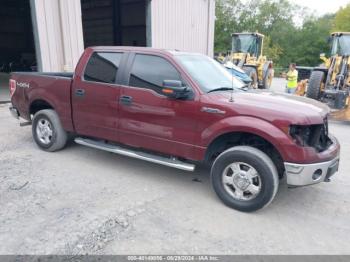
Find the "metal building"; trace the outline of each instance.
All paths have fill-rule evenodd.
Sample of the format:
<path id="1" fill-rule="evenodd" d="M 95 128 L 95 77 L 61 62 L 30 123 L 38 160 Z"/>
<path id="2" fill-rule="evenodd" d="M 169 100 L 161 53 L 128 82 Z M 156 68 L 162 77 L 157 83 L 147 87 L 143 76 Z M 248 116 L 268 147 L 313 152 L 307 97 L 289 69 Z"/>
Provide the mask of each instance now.
<path id="1" fill-rule="evenodd" d="M 111 45 L 148 46 L 158 48 L 175 49 L 202 53 L 212 56 L 213 52 L 215 12 L 215 0 L 6 0 L 2 4 L 0 35 L 4 34 L 6 41 L 0 50 L 0 62 L 21 61 L 18 65 L 29 64 L 36 64 L 33 68 L 43 71 L 72 71 L 85 47 L 99 45 Z M 35 62 L 27 60 L 31 57 L 35 57 Z"/>

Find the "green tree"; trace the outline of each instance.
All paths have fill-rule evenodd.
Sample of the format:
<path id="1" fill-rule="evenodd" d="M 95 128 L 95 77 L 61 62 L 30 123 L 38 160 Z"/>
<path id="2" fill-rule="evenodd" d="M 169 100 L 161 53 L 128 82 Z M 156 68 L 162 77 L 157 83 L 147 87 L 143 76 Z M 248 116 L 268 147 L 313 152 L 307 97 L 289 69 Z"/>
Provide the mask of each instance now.
<path id="1" fill-rule="evenodd" d="M 350 4 L 348 4 L 345 8 L 341 8 L 336 14 L 334 21 L 333 31 L 344 32 L 350 32 Z"/>
<path id="2" fill-rule="evenodd" d="M 242 4 L 240 0 L 218 0 L 216 3 L 216 10 L 215 33 L 215 40 L 214 47 L 215 51 L 220 52 L 224 52 L 228 51 L 231 47 L 231 34 L 234 32 L 235 28 L 238 28 L 239 21 L 236 16 L 240 11 Z"/>
<path id="3" fill-rule="evenodd" d="M 332 24 L 334 17 L 333 15 L 327 15 L 316 19 L 311 19 L 305 22 L 302 27 L 299 31 L 297 35 L 298 43 L 295 48 L 294 53 L 294 60 L 296 63 L 301 65 L 316 66 L 322 62 L 319 58 L 320 53 L 329 53 L 330 47 L 327 41 L 331 30 Z"/>
<path id="4" fill-rule="evenodd" d="M 270 37 L 268 36 L 266 36 L 264 40 L 263 54 L 273 61 L 279 61 L 280 59 L 280 55 L 283 54 L 283 51 L 280 45 L 276 44 L 273 44 Z"/>
<path id="5" fill-rule="evenodd" d="M 327 15 L 319 18 L 310 15 L 311 11 L 293 4 L 288 0 L 217 0 L 216 21 L 215 52 L 225 52 L 231 48 L 231 34 L 235 32 L 242 32 L 246 31 L 255 32 L 257 31 L 265 35 L 264 54 L 274 61 L 276 67 L 287 67 L 289 63 L 294 62 L 299 65 L 310 66 L 314 66 L 320 63 L 318 55 L 322 52 L 327 52 L 329 48 L 327 40 L 333 24 L 339 30 L 350 31 L 350 20 L 350 5 L 338 12 L 334 22 L 334 15 Z"/>

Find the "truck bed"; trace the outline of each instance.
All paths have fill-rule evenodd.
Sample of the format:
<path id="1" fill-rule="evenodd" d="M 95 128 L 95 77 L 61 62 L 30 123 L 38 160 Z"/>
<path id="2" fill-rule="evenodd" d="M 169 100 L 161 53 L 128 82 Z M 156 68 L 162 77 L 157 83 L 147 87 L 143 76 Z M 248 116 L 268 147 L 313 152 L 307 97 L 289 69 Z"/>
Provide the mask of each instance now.
<path id="1" fill-rule="evenodd" d="M 73 73 L 60 73 L 24 72 L 15 72 L 11 74 L 10 80 L 11 79 L 16 81 L 16 88 L 15 95 L 13 95 L 11 99 L 13 104 L 17 104 L 21 117 L 30 121 L 33 107 L 40 107 L 41 99 L 45 96 L 45 101 L 49 103 L 50 107 L 54 108 L 61 120 L 63 125 L 66 130 L 73 130 L 73 125 L 71 117 L 71 84 L 73 80 Z"/>

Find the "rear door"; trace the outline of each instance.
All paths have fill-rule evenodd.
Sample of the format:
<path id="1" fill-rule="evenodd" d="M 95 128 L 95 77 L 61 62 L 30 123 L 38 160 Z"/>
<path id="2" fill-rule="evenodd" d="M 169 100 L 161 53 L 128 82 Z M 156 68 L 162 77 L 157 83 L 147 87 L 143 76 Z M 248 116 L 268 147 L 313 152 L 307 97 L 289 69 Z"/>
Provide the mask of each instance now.
<path id="1" fill-rule="evenodd" d="M 126 76 L 127 80 L 120 97 L 120 121 L 119 125 L 120 137 L 120 141 L 124 144 L 151 150 L 175 156 L 182 156 L 190 159 L 193 157 L 196 123 L 195 119 L 198 112 L 198 98 L 189 83 L 176 65 L 166 57 L 157 55 L 142 53 L 138 53 L 129 55 L 129 64 Z M 164 80 L 177 80 L 182 82 L 192 89 L 193 95 L 190 99 L 182 100 L 170 99 L 163 95 L 161 91 L 163 89 L 162 85 Z"/>
<path id="2" fill-rule="evenodd" d="M 121 52 L 102 52 L 95 51 L 91 55 L 81 75 L 76 75 L 73 82 L 72 91 L 72 97 L 73 117 L 75 129 L 78 134 L 83 135 L 106 139 L 113 141 L 118 141 L 118 132 L 117 130 L 119 117 L 118 116 L 118 110 L 121 88 L 118 82 L 121 73 L 120 66 L 122 63 L 123 59 L 127 59 L 125 54 Z"/>

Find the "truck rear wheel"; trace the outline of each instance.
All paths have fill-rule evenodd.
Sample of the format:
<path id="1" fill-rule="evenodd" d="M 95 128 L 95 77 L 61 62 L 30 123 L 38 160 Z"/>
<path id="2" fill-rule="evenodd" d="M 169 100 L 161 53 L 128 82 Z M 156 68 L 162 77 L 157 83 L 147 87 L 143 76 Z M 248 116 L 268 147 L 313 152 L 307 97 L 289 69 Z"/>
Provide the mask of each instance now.
<path id="1" fill-rule="evenodd" d="M 307 97 L 312 99 L 319 100 L 321 92 L 321 86 L 325 76 L 325 73 L 321 71 L 313 71 L 310 77 L 308 86 L 306 94 Z"/>
<path id="2" fill-rule="evenodd" d="M 32 132 L 34 140 L 39 147 L 40 148 L 46 151 L 52 152 L 57 151 L 63 148 L 66 144 L 68 138 L 67 133 L 63 128 L 61 124 L 60 120 L 57 114 L 54 110 L 50 109 L 44 109 L 46 110 L 41 110 L 36 113 L 33 118 L 32 125 Z"/>
<path id="3" fill-rule="evenodd" d="M 249 212 L 255 211 L 264 207 L 271 203 L 277 192 L 279 185 L 279 181 L 277 169 L 271 159 L 263 152 L 255 148 L 248 146 L 238 146 L 229 149 L 220 154 L 215 161 L 211 170 L 211 180 L 214 190 L 223 203 L 230 207 L 240 211 Z"/>

